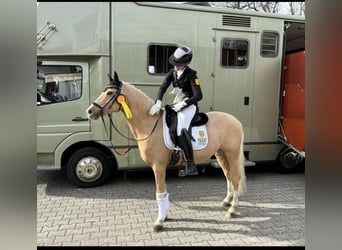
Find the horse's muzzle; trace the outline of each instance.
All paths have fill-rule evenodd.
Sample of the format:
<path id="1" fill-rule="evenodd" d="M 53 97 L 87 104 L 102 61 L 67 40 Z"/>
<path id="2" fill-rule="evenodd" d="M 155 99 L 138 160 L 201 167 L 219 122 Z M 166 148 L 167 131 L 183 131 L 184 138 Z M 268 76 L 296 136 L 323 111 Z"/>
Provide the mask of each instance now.
<path id="1" fill-rule="evenodd" d="M 93 105 L 87 109 L 86 112 L 89 119 L 97 120 L 100 116 L 100 112 L 94 112 L 92 108 Z"/>

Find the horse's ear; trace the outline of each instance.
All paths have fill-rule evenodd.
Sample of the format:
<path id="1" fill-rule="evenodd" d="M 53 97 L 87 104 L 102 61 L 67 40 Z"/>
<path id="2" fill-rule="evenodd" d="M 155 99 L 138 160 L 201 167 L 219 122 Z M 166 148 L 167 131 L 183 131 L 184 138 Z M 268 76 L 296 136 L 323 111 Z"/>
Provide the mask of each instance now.
<path id="1" fill-rule="evenodd" d="M 114 71 L 114 78 L 116 83 L 120 82 L 119 79 L 118 75 L 116 71 Z"/>
<path id="2" fill-rule="evenodd" d="M 114 81 L 114 80 L 110 74 L 108 72 L 107 76 L 108 75 L 110 83 Z"/>
<path id="3" fill-rule="evenodd" d="M 118 75 L 116 71 L 114 71 L 114 80 L 115 84 L 119 86 L 120 88 L 122 84 L 122 83 L 119 79 Z"/>

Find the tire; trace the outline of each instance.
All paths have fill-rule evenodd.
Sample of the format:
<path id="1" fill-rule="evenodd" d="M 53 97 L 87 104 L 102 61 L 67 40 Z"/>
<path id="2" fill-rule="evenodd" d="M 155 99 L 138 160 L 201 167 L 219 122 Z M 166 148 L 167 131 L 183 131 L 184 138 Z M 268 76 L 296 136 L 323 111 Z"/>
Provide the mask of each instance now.
<path id="1" fill-rule="evenodd" d="M 78 150 L 73 153 L 69 159 L 67 165 L 67 174 L 68 178 L 72 184 L 76 185 L 83 188 L 96 187 L 104 184 L 110 178 L 112 171 L 113 167 L 112 162 L 102 151 L 96 148 L 91 147 L 87 147 Z"/>
<path id="2" fill-rule="evenodd" d="M 297 152 L 291 148 L 285 148 L 279 153 L 278 158 L 278 163 L 276 167 L 276 171 L 278 172 L 285 173 L 294 173 L 298 172 L 302 170 L 304 166 L 304 160 L 305 158 L 303 157 Z"/>

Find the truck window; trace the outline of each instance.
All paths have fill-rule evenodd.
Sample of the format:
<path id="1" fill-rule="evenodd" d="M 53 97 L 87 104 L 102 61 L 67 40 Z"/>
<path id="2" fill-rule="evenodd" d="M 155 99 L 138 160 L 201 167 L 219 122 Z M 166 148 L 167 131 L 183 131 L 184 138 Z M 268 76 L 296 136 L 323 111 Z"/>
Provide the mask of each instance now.
<path id="1" fill-rule="evenodd" d="M 177 47 L 176 45 L 172 45 L 150 44 L 148 47 L 148 73 L 153 75 L 158 74 L 164 74 L 168 72 L 172 67 L 172 65 L 168 63 L 169 56 L 173 54 Z"/>
<path id="2" fill-rule="evenodd" d="M 82 68 L 79 66 L 43 65 L 37 67 L 37 105 L 53 104 L 53 103 L 70 101 L 78 99 L 81 95 L 82 81 Z"/>
<path id="3" fill-rule="evenodd" d="M 246 68 L 248 65 L 249 46 L 249 42 L 246 40 L 224 38 L 222 39 L 221 48 L 221 63 L 222 67 L 231 67 Z"/>
<path id="4" fill-rule="evenodd" d="M 264 31 L 262 32 L 261 41 L 261 56 L 266 57 L 276 57 L 278 53 L 278 39 L 279 35 L 277 32 L 269 31 Z"/>

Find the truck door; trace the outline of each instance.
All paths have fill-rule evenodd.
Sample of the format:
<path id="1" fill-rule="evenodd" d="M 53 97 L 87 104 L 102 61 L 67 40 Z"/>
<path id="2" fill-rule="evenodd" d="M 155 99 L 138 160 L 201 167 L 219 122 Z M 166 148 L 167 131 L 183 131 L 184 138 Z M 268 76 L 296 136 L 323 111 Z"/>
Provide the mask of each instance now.
<path id="1" fill-rule="evenodd" d="M 237 117 L 242 122 L 244 129 L 245 142 L 250 141 L 251 113 L 252 109 L 251 104 L 253 80 L 253 73 L 255 46 L 255 33 L 236 32 L 217 30 L 215 34 L 216 41 L 215 45 L 214 82 L 212 104 L 212 109 L 229 113 Z"/>
<path id="2" fill-rule="evenodd" d="M 88 64 L 77 62 L 62 62 L 44 61 L 37 64 L 37 152 L 43 154 L 53 153 L 58 144 L 70 135 L 79 132 L 90 131 L 90 121 L 87 119 L 85 110 L 89 105 L 89 91 L 88 68 Z"/>

